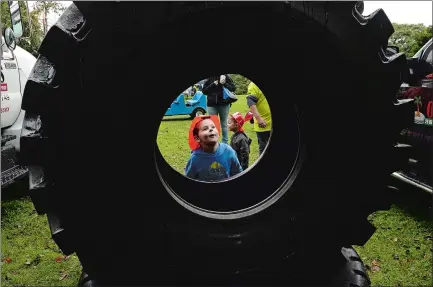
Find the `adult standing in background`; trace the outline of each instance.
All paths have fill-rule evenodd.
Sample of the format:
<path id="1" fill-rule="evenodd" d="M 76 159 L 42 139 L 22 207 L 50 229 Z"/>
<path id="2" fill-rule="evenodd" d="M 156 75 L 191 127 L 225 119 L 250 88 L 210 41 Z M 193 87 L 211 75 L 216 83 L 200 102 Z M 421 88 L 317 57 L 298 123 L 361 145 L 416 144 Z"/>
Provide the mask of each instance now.
<path id="1" fill-rule="evenodd" d="M 263 153 L 269 139 L 272 128 L 272 124 L 270 108 L 266 98 L 258 86 L 251 82 L 248 87 L 247 96 L 247 103 L 255 119 L 254 124 L 254 130 L 257 135 L 259 147 L 259 156 Z"/>
<path id="2" fill-rule="evenodd" d="M 228 144 L 228 127 L 227 123 L 230 107 L 230 103 L 225 100 L 223 94 L 223 87 L 227 88 L 229 91 L 234 92 L 236 88 L 234 82 L 228 74 L 212 77 L 206 80 L 203 87 L 203 92 L 207 97 L 208 115 L 218 115 L 220 119 L 221 128 L 222 132 L 222 142 Z"/>

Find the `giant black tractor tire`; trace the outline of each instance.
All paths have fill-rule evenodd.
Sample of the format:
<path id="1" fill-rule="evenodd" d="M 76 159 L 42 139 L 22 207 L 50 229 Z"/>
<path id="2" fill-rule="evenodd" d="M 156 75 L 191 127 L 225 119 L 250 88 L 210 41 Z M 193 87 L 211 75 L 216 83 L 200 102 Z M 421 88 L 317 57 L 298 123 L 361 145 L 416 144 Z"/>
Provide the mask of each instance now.
<path id="1" fill-rule="evenodd" d="M 353 247 L 344 247 L 340 250 L 345 260 L 345 264 L 341 264 L 338 266 L 334 266 L 334 272 L 330 277 L 329 274 L 324 274 L 329 276 L 326 277 L 332 278 L 332 286 L 355 287 L 369 287 L 371 282 L 368 276 L 366 268 L 362 261 L 360 257 Z M 78 287 L 89 287 L 100 286 L 99 282 L 94 279 L 90 277 L 84 271 L 81 275 Z M 308 258 L 312 261 L 320 259 L 320 251 L 314 258 Z M 327 281 L 330 279 L 326 278 L 325 280 Z M 324 282 L 319 280 L 316 282 Z M 318 276 L 317 272 L 315 275 Z"/>
<path id="2" fill-rule="evenodd" d="M 42 122 L 40 130 L 23 130 L 20 157 L 23 163 L 44 174 L 31 179 L 31 196 L 38 213 L 47 214 L 53 238 L 65 254 L 76 252 L 86 273 L 102 285 L 230 284 L 303 285 L 334 284 L 333 277 L 347 263 L 341 255 L 342 246 L 364 244 L 375 230 L 365 218 L 374 210 L 388 207 L 386 202 L 380 202 L 389 175 L 398 168 L 401 145 L 396 145 L 397 134 L 413 114 L 403 103 L 394 100 L 406 67 L 406 58 L 401 53 L 387 58 L 383 52 L 394 29 L 383 11 L 379 10 L 368 16 L 362 16 L 354 2 L 206 2 L 76 2 L 69 7 L 47 34 L 39 50 L 40 55 L 26 85 L 22 106 L 29 121 L 40 115 Z M 260 162 L 245 174 L 235 179 L 216 184 L 206 184 L 190 180 L 177 173 L 166 164 L 156 144 L 156 137 L 162 116 L 175 96 L 187 86 L 209 76 L 236 72 L 254 81 L 264 92 L 272 109 L 273 129 L 270 142 Z M 192 34 L 201 36 L 199 49 L 179 45 Z M 178 71 L 192 58 L 203 59 L 202 64 L 186 73 Z M 160 95 L 150 110 L 146 94 Z M 189 204 L 179 199 L 179 194 L 188 200 Z"/>

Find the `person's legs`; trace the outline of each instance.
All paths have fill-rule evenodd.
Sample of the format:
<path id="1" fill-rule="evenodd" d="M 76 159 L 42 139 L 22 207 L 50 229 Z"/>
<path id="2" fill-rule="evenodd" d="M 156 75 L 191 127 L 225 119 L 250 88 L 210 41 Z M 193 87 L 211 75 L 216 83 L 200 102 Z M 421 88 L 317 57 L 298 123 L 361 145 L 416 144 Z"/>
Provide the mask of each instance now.
<path id="1" fill-rule="evenodd" d="M 225 105 L 212 107 L 208 107 L 208 114 L 211 115 L 217 115 L 219 116 L 222 136 L 222 142 L 228 144 L 228 128 L 227 121 L 230 108 L 229 104 Z"/>
<path id="2" fill-rule="evenodd" d="M 217 107 L 209 107 L 208 105 L 207 110 L 208 114 L 211 115 L 218 115 L 218 111 Z"/>
<path id="3" fill-rule="evenodd" d="M 267 131 L 263 132 L 256 132 L 258 141 L 259 149 L 259 154 L 260 156 L 263 152 L 266 146 L 270 136 L 270 131 Z"/>
<path id="4" fill-rule="evenodd" d="M 219 113 L 220 121 L 222 132 L 222 142 L 228 144 L 228 123 L 227 125 L 228 116 L 230 109 L 230 105 L 229 104 L 225 105 L 219 106 Z"/>

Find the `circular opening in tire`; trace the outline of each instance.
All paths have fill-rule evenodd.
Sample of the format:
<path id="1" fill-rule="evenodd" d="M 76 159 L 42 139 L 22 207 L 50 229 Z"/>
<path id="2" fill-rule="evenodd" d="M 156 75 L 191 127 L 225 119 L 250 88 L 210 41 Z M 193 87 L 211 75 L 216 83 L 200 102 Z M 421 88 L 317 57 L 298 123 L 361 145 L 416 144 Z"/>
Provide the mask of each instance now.
<path id="1" fill-rule="evenodd" d="M 299 153 L 299 129 L 296 112 L 293 106 L 287 106 L 278 126 L 284 129 L 288 138 L 273 146 L 273 118 L 267 93 L 258 84 L 239 74 L 222 74 L 198 81 L 179 94 L 170 105 L 165 113 L 158 131 L 157 142 L 158 149 L 155 153 L 160 153 L 163 159 L 158 166 L 162 182 L 173 198 L 185 207 L 197 213 L 214 217 L 229 218 L 243 216 L 260 211 L 280 197 L 286 189 L 284 183 L 290 178 Z M 276 161 L 280 155 L 288 156 L 283 168 Z M 270 182 L 270 178 L 279 180 Z"/>

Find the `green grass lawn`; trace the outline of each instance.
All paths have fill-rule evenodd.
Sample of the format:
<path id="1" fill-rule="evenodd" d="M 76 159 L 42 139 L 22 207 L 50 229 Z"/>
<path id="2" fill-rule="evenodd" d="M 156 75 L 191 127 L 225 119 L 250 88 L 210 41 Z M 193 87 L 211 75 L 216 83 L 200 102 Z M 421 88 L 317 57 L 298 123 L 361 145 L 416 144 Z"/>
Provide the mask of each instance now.
<path id="1" fill-rule="evenodd" d="M 46 216 L 38 216 L 30 199 L 26 199 L 7 201 L 1 203 L 1 286 L 76 286 L 81 272 L 81 267 L 78 258 L 74 255 L 65 258 L 51 238 L 51 234 L 49 228 Z"/>
<path id="2" fill-rule="evenodd" d="M 418 218 L 406 213 L 403 209 L 394 206 L 389 210 L 376 212 L 369 216 L 369 219 L 377 229 L 375 233 L 364 246 L 354 246 L 367 268 L 373 286 L 433 286 L 432 267 L 432 232 L 433 230 L 431 221 L 425 218 Z"/>
<path id="3" fill-rule="evenodd" d="M 2 213 L 1 222 L 1 286 L 74 286 L 78 283 L 80 272 L 80 265 L 77 257 L 73 255 L 68 258 L 64 257 L 51 239 L 46 216 L 38 216 L 35 211 L 31 202 L 28 198 L 17 200 L 1 202 Z M 376 212 L 369 217 L 377 231 L 364 247 L 355 246 L 367 267 L 373 286 L 432 286 L 432 224 L 428 217 L 418 216 L 414 213 L 409 213 L 401 206 L 393 206 L 390 210 Z M 176 170 L 182 173 L 190 154 L 187 140 L 190 120 L 183 117 L 169 117 L 161 123 L 157 140 L 158 145 L 166 161 Z M 257 139 L 251 124 L 245 123 L 246 133 L 254 140 L 251 146 L 250 165 L 257 159 L 258 155 Z M 231 112 L 239 111 L 244 114 L 248 110 L 243 96 L 232 105 Z"/>

